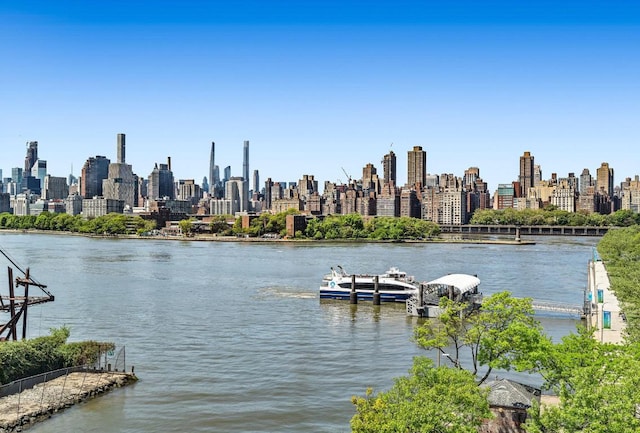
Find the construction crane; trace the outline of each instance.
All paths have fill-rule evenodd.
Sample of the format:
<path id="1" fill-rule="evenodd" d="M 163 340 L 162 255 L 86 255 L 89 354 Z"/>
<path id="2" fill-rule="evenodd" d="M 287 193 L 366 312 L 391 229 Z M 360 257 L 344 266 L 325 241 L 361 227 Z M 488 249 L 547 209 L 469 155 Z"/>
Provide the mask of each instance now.
<path id="1" fill-rule="evenodd" d="M 348 184 L 351 184 L 352 177 L 349 175 L 343 167 L 341 167 L 341 168 L 343 172 L 347 178 L 348 180 Z"/>

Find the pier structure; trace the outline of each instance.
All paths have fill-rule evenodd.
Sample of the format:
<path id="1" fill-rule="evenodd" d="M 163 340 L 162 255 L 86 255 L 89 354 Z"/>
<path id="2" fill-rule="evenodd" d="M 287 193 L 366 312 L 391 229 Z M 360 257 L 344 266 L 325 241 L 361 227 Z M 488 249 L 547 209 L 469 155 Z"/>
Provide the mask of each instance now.
<path id="1" fill-rule="evenodd" d="M 586 315 L 585 309 L 583 306 L 571 304 L 565 304 L 547 301 L 533 300 L 532 304 L 532 308 L 537 311 L 543 311 L 573 315 L 577 315 L 584 318 Z"/>
<path id="2" fill-rule="evenodd" d="M 441 233 L 448 233 L 488 235 L 510 235 L 520 239 L 522 235 L 536 236 L 541 235 L 568 236 L 603 236 L 608 231 L 608 227 L 580 226 L 565 226 L 559 225 L 555 226 L 545 225 L 536 226 L 518 225 L 480 225 L 468 224 L 464 225 L 448 224 L 440 224 Z"/>
<path id="3" fill-rule="evenodd" d="M 610 283 L 604 262 L 599 259 L 594 250 L 594 259 L 589 262 L 588 267 L 588 287 L 589 299 L 591 310 L 587 317 L 587 326 L 595 330 L 593 336 L 599 341 L 605 343 L 622 343 L 624 339 L 624 332 L 626 328 L 626 320 L 620 306 L 620 304 L 615 294 L 610 288 Z"/>

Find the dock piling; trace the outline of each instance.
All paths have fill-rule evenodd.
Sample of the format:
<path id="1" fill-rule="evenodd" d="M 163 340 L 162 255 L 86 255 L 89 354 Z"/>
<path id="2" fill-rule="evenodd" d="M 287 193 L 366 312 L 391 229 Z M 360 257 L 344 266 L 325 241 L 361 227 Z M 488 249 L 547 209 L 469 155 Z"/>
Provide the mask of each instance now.
<path id="1" fill-rule="evenodd" d="M 374 286 L 373 301 L 373 305 L 380 305 L 381 299 L 380 300 L 379 283 L 379 276 L 376 275 L 374 279 Z"/>
<path id="2" fill-rule="evenodd" d="M 350 304 L 357 304 L 358 302 L 356 289 L 355 284 L 355 280 L 356 276 L 352 274 L 351 283 L 350 302 Z"/>

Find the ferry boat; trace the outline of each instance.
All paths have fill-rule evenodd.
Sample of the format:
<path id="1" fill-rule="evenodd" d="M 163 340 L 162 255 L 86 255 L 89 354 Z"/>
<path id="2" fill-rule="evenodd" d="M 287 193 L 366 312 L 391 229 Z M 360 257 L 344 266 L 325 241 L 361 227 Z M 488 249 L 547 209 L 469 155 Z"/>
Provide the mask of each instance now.
<path id="1" fill-rule="evenodd" d="M 418 292 L 420 283 L 415 280 L 413 276 L 409 276 L 395 267 L 392 267 L 384 273 L 379 275 L 359 274 L 348 274 L 340 265 L 335 268 L 331 267 L 331 272 L 323 277 L 320 289 L 320 299 L 330 299 L 349 300 L 352 289 L 352 282 L 356 292 L 358 300 L 367 300 L 372 301 L 377 278 L 378 290 L 381 302 L 406 302 L 407 299 Z"/>

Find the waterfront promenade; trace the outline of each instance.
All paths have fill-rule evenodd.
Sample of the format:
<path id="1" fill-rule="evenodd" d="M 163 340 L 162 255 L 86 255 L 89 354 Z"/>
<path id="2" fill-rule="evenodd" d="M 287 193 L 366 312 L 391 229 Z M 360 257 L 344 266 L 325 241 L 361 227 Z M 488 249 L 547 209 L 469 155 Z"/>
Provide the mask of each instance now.
<path id="1" fill-rule="evenodd" d="M 594 329 L 594 338 L 603 343 L 622 343 L 624 339 L 624 332 L 626 328 L 626 323 L 623 316 L 618 299 L 610 288 L 610 283 L 605 263 L 598 259 L 589 262 L 588 277 L 588 289 L 590 294 L 591 308 L 591 314 L 587 317 L 589 326 Z"/>

